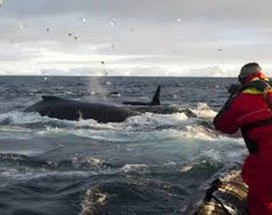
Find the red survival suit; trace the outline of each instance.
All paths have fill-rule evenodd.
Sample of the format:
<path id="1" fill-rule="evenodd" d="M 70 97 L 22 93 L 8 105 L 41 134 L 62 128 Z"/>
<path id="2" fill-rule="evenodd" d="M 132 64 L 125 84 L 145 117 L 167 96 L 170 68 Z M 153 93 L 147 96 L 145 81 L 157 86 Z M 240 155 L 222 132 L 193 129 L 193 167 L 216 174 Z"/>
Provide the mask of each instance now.
<path id="1" fill-rule="evenodd" d="M 230 134 L 236 133 L 240 128 L 247 147 L 250 153 L 244 162 L 242 170 L 242 178 L 249 187 L 248 199 L 249 201 L 249 215 L 272 215 L 272 89 L 269 83 L 258 78 L 255 78 L 244 84 L 240 91 L 229 99 L 214 119 L 214 124 L 216 129 L 222 132 Z"/>

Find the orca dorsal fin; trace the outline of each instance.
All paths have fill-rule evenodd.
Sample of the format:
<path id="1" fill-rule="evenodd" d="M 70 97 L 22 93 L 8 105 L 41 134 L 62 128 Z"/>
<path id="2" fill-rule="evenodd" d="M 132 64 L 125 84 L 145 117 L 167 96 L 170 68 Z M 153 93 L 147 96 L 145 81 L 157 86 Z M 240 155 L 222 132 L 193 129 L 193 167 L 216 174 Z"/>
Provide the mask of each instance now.
<path id="1" fill-rule="evenodd" d="M 160 90 L 161 86 L 159 85 L 157 88 L 157 89 L 151 102 L 149 103 L 152 105 L 160 105 L 161 104 L 160 101 Z"/>
<path id="2" fill-rule="evenodd" d="M 47 95 L 43 95 L 42 98 L 44 101 L 49 101 L 60 100 L 62 99 L 56 96 L 52 96 L 48 95 L 47 97 Z"/>

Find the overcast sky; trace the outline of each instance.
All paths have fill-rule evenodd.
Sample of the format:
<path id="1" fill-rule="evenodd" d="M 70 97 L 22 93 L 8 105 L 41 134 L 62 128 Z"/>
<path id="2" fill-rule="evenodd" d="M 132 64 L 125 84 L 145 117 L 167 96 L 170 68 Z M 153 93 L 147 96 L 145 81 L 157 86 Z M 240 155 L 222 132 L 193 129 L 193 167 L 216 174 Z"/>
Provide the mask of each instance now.
<path id="1" fill-rule="evenodd" d="M 152 0 L 4 0 L 0 9 L 0 75 L 125 75 L 210 76 L 236 76 L 241 66 L 250 61 L 255 61 L 260 63 L 267 74 L 272 76 L 272 21 L 271 12 L 272 0 Z"/>

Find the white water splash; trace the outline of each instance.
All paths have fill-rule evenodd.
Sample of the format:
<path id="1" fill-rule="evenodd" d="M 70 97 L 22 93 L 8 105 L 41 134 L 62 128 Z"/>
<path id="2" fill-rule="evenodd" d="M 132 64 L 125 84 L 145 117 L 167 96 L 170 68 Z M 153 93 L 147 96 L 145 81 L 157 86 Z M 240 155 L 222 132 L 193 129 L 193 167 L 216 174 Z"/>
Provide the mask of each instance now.
<path id="1" fill-rule="evenodd" d="M 145 171 L 146 173 L 148 166 L 149 165 L 143 164 L 128 164 L 124 165 L 121 169 L 121 171 L 123 171 L 127 173 L 133 171 L 138 171 L 136 172 L 142 171 L 140 172 Z"/>
<path id="2" fill-rule="evenodd" d="M 183 133 L 184 137 L 188 138 L 199 139 L 199 140 L 212 141 L 216 140 L 218 137 L 218 135 L 214 132 L 210 130 L 205 128 L 205 127 L 198 125 L 188 125 L 187 127 L 186 125 L 186 130 L 183 131 Z"/>
<path id="3" fill-rule="evenodd" d="M 206 119 L 213 119 L 217 113 L 218 112 L 216 112 L 209 107 L 206 103 L 198 103 L 196 109 L 192 109 L 192 112 L 196 114 L 199 117 L 197 118 Z"/>
<path id="4" fill-rule="evenodd" d="M 96 191 L 95 188 L 88 188 L 84 196 L 83 200 L 81 204 L 82 208 L 82 210 L 80 213 L 80 215 L 89 215 L 94 214 L 94 211 L 97 206 L 103 206 L 108 196 L 107 195 Z"/>

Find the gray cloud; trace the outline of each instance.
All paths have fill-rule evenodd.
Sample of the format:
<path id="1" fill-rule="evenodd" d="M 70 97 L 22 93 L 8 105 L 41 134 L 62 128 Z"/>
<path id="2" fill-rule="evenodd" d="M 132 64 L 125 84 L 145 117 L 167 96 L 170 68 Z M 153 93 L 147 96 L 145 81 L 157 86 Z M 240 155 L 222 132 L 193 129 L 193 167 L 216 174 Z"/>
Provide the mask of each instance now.
<path id="1" fill-rule="evenodd" d="M 231 0 L 227 1 L 209 0 L 167 0 L 79 0 L 5 0 L 3 6 L 0 10 L 0 41 L 1 45 L 0 54 L 0 71 L 9 73 L 15 68 L 7 62 L 25 63 L 23 72 L 35 67 L 35 71 L 44 71 L 48 74 L 52 71 L 64 72 L 69 71 L 82 74 L 89 73 L 84 71 L 99 67 L 96 63 L 109 58 L 107 69 L 116 75 L 120 70 L 126 74 L 136 74 L 144 69 L 151 74 L 157 74 L 154 70 L 158 71 L 162 74 L 166 73 L 179 74 L 180 66 L 198 64 L 204 65 L 202 71 L 206 72 L 211 68 L 219 68 L 215 64 L 225 65 L 230 64 L 242 64 L 246 61 L 252 61 L 269 62 L 271 54 L 272 36 L 270 13 L 272 2 L 265 0 Z M 226 70 L 216 69 L 215 74 L 226 74 Z M 187 75 L 191 72 L 197 74 L 196 70 L 187 69 L 183 74 Z M 127 56 L 127 58 L 118 59 L 120 56 Z M 205 70 L 207 64 L 212 65 Z M 138 58 L 139 54 L 143 58 Z"/>
<path id="2" fill-rule="evenodd" d="M 29 16 L 45 14 L 72 13 L 82 12 L 92 16 L 97 15 L 115 16 L 116 18 L 129 17 L 140 19 L 138 18 L 168 19 L 179 17 L 182 19 L 201 19 L 222 22 L 229 20 L 236 20 L 236 22 L 254 20 L 257 22 L 270 17 L 270 9 L 272 5 L 272 1 L 264 0 L 257 1 L 253 0 L 230 0 L 226 1 L 210 0 L 192 0 L 188 1 L 182 0 L 147 0 L 149 1 L 141 0 L 66 0 L 5 0 L 3 8 L 6 10 L 2 13 L 10 14 L 17 16 Z"/>

